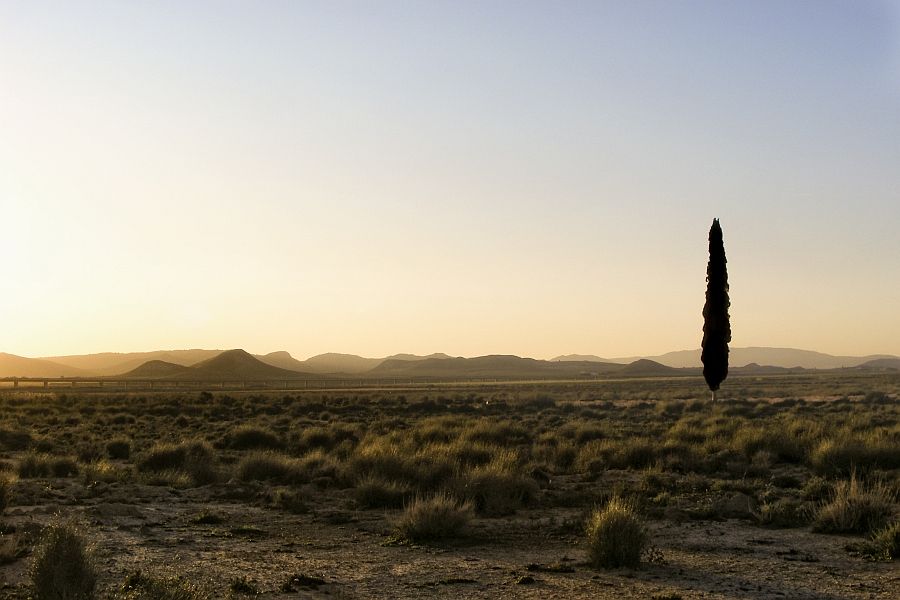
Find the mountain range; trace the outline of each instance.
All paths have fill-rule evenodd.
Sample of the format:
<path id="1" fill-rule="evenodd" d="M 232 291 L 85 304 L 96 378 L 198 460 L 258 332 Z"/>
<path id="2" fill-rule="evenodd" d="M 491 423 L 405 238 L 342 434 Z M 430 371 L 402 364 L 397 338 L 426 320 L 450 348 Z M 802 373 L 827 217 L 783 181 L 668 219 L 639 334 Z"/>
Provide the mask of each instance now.
<path id="1" fill-rule="evenodd" d="M 736 366 L 742 366 L 752 364 L 790 368 L 823 369 L 848 368 L 859 366 L 876 361 L 888 361 L 881 364 L 881 368 L 889 368 L 893 361 L 900 361 L 897 356 L 887 355 L 849 356 L 836 356 L 813 351 L 788 348 L 762 347 L 735 347 L 730 349 L 729 364 Z M 655 356 L 640 356 L 613 358 L 603 358 L 592 355 L 568 355 L 555 357 L 550 361 L 577 361 L 608 362 L 626 364 L 642 358 L 651 360 L 667 366 L 678 368 L 696 368 L 702 365 L 700 358 L 701 349 L 677 351 Z M 876 367 L 878 365 L 866 365 Z"/>
<path id="2" fill-rule="evenodd" d="M 348 354 L 326 353 L 300 361 L 283 350 L 256 356 L 241 350 L 218 350 L 192 349 L 128 353 L 110 353 L 32 358 L 0 353 L 0 377 L 86 377 L 109 376 L 143 379 L 196 380 L 242 379 L 246 380 L 313 379 L 325 376 L 378 378 L 407 377 L 449 378 L 456 377 L 594 377 L 602 375 L 645 376 L 676 374 L 699 374 L 700 350 L 677 351 L 657 356 L 606 359 L 592 355 L 565 355 L 547 361 L 508 355 L 495 355 L 467 358 L 438 354 L 424 356 L 401 354 L 380 358 L 368 358 Z M 771 373 L 791 369 L 824 369 L 845 368 L 900 369 L 900 356 L 876 355 L 859 357 L 835 356 L 811 351 L 782 348 L 749 347 L 731 349 L 730 362 L 734 373 Z"/>

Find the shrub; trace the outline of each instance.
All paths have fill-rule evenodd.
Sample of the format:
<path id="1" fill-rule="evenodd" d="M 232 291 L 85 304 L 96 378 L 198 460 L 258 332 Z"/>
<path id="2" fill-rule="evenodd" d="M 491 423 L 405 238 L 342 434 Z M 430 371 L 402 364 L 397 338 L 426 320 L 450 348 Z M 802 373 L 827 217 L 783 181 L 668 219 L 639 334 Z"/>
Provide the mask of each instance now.
<path id="1" fill-rule="evenodd" d="M 33 589 L 34 600 L 90 600 L 94 598 L 97 573 L 91 552 L 79 527 L 72 522 L 53 522 L 43 530 L 34 551 L 29 571 Z"/>
<path id="2" fill-rule="evenodd" d="M 131 448 L 131 444 L 129 440 L 124 438 L 119 438 L 112 440 L 106 444 L 106 450 L 109 458 L 114 459 L 127 460 L 130 456 Z"/>
<path id="3" fill-rule="evenodd" d="M 454 498 L 446 494 L 439 494 L 426 499 L 417 498 L 406 508 L 396 524 L 397 532 L 400 537 L 409 541 L 420 541 L 444 539 L 458 537 L 463 533 L 471 518 L 471 507 L 468 503 L 461 504 Z"/>
<path id="4" fill-rule="evenodd" d="M 412 488 L 407 484 L 385 480 L 370 474 L 358 483 L 354 491 L 355 500 L 362 508 L 398 508 L 403 506 L 413 494 Z"/>
<path id="5" fill-rule="evenodd" d="M 772 527 L 787 528 L 803 527 L 809 524 L 811 517 L 809 507 L 796 499 L 783 498 L 776 501 L 762 504 L 757 515 L 757 519 L 760 524 Z"/>
<path id="6" fill-rule="evenodd" d="M 538 493 L 538 485 L 534 480 L 522 474 L 515 468 L 514 457 L 499 457 L 489 464 L 473 469 L 460 480 L 461 486 L 458 490 L 459 495 L 471 503 L 479 514 L 493 516 L 501 516 L 514 513 L 517 509 L 529 504 Z"/>
<path id="7" fill-rule="evenodd" d="M 470 443 L 478 443 L 506 447 L 522 444 L 529 441 L 529 433 L 521 426 L 508 421 L 478 421 L 474 426 L 465 431 L 462 438 Z"/>
<path id="8" fill-rule="evenodd" d="M 866 435 L 842 436 L 821 441 L 810 454 L 810 465 L 815 472 L 825 475 L 847 475 L 856 470 L 866 470 L 874 468 L 891 469 L 900 468 L 900 445 L 894 440 L 877 432 L 872 432 Z"/>
<path id="9" fill-rule="evenodd" d="M 0 476 L 0 513 L 1 515 L 8 505 L 11 497 L 11 493 L 12 483 L 8 477 Z"/>
<path id="10" fill-rule="evenodd" d="M 217 473 L 215 467 L 215 454 L 213 448 L 208 442 L 201 440 L 191 440 L 175 444 L 156 444 L 137 462 L 138 470 L 144 472 L 182 471 L 187 474 L 195 485 L 203 485 L 214 482 L 217 478 Z"/>
<path id="11" fill-rule="evenodd" d="M 181 579 L 157 577 L 145 574 L 141 570 L 128 575 L 116 595 L 116 600 L 207 600 L 208 596 L 197 587 Z"/>
<path id="12" fill-rule="evenodd" d="M 233 430 L 228 434 L 227 439 L 228 446 L 233 449 L 239 450 L 256 449 L 280 449 L 284 446 L 282 440 L 273 432 L 269 429 L 257 426 L 247 425 L 242 425 Z"/>
<path id="13" fill-rule="evenodd" d="M 309 512 L 309 507 L 303 494 L 296 490 L 284 489 L 277 489 L 273 496 L 273 504 L 277 507 L 293 514 L 303 514 Z"/>
<path id="14" fill-rule="evenodd" d="M 586 531 L 589 549 L 589 562 L 596 568 L 634 567 L 639 565 L 641 557 L 648 543 L 648 537 L 644 527 L 636 515 L 632 504 L 618 497 L 613 497 L 604 509 L 594 511 L 587 522 Z"/>
<path id="15" fill-rule="evenodd" d="M 242 481 L 271 481 L 283 484 L 298 484 L 307 483 L 317 477 L 334 475 L 336 467 L 332 459 L 320 452 L 315 452 L 301 458 L 293 458 L 279 453 L 268 451 L 256 451 L 242 458 L 236 468 L 235 476 Z"/>
<path id="16" fill-rule="evenodd" d="M 900 559 L 900 520 L 895 522 L 878 531 L 873 534 L 870 546 L 872 556 L 879 560 L 895 560 Z"/>
<path id="17" fill-rule="evenodd" d="M 50 461 L 50 471 L 54 477 L 69 477 L 77 475 L 79 471 L 76 459 L 69 457 L 53 457 Z"/>
<path id="18" fill-rule="evenodd" d="M 795 438 L 779 428 L 757 426 L 741 428 L 737 431 L 732 441 L 733 449 L 750 459 L 759 452 L 767 452 L 781 461 L 793 463 L 802 461 L 805 457 L 805 450 Z"/>
<path id="19" fill-rule="evenodd" d="M 41 453 L 30 452 L 23 456 L 18 465 L 18 477 L 26 478 L 67 477 L 77 475 L 78 471 L 77 461 L 71 457 L 56 457 Z"/>
<path id="20" fill-rule="evenodd" d="M 245 576 L 231 578 L 230 589 L 234 594 L 250 595 L 255 596 L 259 594 L 259 590 L 252 580 L 249 579 Z"/>
<path id="21" fill-rule="evenodd" d="M 8 429 L 6 428 L 0 428 L 0 450 L 11 451 L 19 451 L 24 450 L 32 443 L 32 437 L 30 433 L 26 431 Z"/>
<path id="22" fill-rule="evenodd" d="M 878 483 L 866 486 L 858 480 L 854 474 L 850 480 L 840 481 L 835 485 L 834 494 L 830 502 L 822 505 L 816 515 L 813 525 L 813 531 L 825 533 L 868 533 L 883 525 L 891 512 L 892 506 L 891 494 L 884 484 Z"/>
<path id="23" fill-rule="evenodd" d="M 821 501 L 825 500 L 831 496 L 833 492 L 833 487 L 831 483 L 822 477 L 815 476 L 808 479 L 801 489 L 801 496 L 804 500 L 815 501 Z"/>
<path id="24" fill-rule="evenodd" d="M 130 468 L 124 467 L 119 467 L 108 461 L 103 459 L 83 466 L 82 471 L 83 480 L 85 485 L 89 485 L 100 482 L 105 483 L 110 483 L 126 481 L 130 477 L 131 473 Z"/>
<path id="25" fill-rule="evenodd" d="M 292 450 L 298 453 L 304 453 L 314 449 L 331 450 L 343 443 L 348 442 L 353 446 L 359 439 L 355 430 L 351 427 L 336 425 L 337 426 L 323 427 L 319 426 L 307 428 L 296 434 L 292 442 Z"/>

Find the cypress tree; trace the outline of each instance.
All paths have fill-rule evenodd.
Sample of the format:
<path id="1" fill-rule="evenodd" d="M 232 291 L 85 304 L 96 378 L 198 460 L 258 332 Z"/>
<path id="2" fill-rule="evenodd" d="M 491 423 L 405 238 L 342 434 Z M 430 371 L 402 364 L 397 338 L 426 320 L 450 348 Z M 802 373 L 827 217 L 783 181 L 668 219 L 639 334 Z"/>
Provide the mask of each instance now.
<path id="1" fill-rule="evenodd" d="M 714 219 L 709 232 L 709 260 L 707 270 L 707 287 L 705 304 L 703 310 L 704 321 L 701 359 L 704 366 L 703 371 L 704 377 L 712 393 L 712 400 L 716 400 L 716 392 L 727 376 L 729 351 L 728 344 L 731 340 L 731 330 L 728 310 L 730 305 L 725 253 L 722 232 L 718 219 Z"/>

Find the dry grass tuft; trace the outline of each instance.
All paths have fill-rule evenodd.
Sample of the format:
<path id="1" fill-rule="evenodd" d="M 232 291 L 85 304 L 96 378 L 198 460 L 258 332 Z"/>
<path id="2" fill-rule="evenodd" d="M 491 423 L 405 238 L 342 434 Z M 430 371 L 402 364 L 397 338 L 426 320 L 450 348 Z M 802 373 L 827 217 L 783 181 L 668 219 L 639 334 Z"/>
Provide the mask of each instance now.
<path id="1" fill-rule="evenodd" d="M 632 504 L 618 497 L 613 497 L 604 509 L 594 511 L 587 522 L 586 531 L 589 548 L 589 562 L 596 568 L 637 567 L 648 544 L 648 536 Z"/>
<path id="2" fill-rule="evenodd" d="M 471 504 L 466 503 L 460 504 L 456 499 L 447 494 L 440 494 L 427 498 L 418 498 L 408 505 L 396 524 L 397 533 L 403 539 L 414 542 L 446 539 L 460 537 L 464 532 L 472 516 Z"/>
<path id="3" fill-rule="evenodd" d="M 34 600 L 92 600 L 95 596 L 96 581 L 98 573 L 90 550 L 80 527 L 70 522 L 56 521 L 47 526 L 42 532 L 38 543 L 34 551 L 29 572 L 32 584 Z"/>
<path id="4" fill-rule="evenodd" d="M 884 525 L 892 510 L 893 500 L 890 490 L 882 483 L 878 482 L 867 486 L 853 474 L 849 480 L 836 483 L 832 499 L 820 507 L 813 523 L 813 531 L 824 533 L 869 533 Z"/>

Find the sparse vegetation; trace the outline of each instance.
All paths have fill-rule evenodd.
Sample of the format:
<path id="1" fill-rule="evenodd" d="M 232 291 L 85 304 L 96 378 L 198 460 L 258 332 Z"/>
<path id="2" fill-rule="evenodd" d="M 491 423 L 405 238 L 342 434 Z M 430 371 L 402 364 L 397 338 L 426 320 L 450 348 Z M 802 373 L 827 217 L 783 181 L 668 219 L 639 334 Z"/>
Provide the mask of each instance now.
<path id="1" fill-rule="evenodd" d="M 632 504 L 618 497 L 613 497 L 603 509 L 596 509 L 589 518 L 586 527 L 589 561 L 594 568 L 637 567 L 640 563 L 641 557 L 648 544 L 648 535 Z"/>
<path id="2" fill-rule="evenodd" d="M 116 600 L 210 600 L 210 596 L 205 593 L 198 587 L 185 580 L 173 577 L 162 577 L 150 575 L 140 571 L 129 573 L 120 587 L 115 597 Z"/>
<path id="3" fill-rule="evenodd" d="M 156 444 L 143 456 L 139 459 L 137 466 L 139 471 L 159 474 L 169 472 L 183 473 L 194 485 L 202 485 L 214 482 L 217 478 L 215 451 L 209 443 L 203 440 L 192 440 L 174 444 Z"/>
<path id="4" fill-rule="evenodd" d="M 900 377 L 848 374 L 847 379 L 830 376 L 790 379 L 741 380 L 747 397 L 714 404 L 696 398 L 696 380 L 547 384 L 548 393 L 500 386 L 410 391 L 326 392 L 205 397 L 199 394 L 0 396 L 0 505 L 5 480 L 15 480 L 15 510 L 6 510 L 0 525 L 0 561 L 14 566 L 33 550 L 38 533 L 23 518 L 46 524 L 42 506 L 79 511 L 84 503 L 99 536 L 110 526 L 144 539 L 182 545 L 198 534 L 203 544 L 226 553 L 248 545 L 269 546 L 295 530 L 325 532 L 340 526 L 361 546 L 372 541 L 353 532 L 367 531 L 414 543 L 474 537 L 478 547 L 500 549 L 512 539 L 535 545 L 534 561 L 541 561 L 538 548 L 572 541 L 583 534 L 591 506 L 607 506 L 613 497 L 632 499 L 630 515 L 640 524 L 637 512 L 678 529 L 684 521 L 716 521 L 715 527 L 757 526 L 848 533 L 841 545 L 858 545 L 863 555 L 888 561 L 900 506 L 895 450 L 900 439 L 900 406 L 892 400 L 900 389 Z M 262 592 L 276 588 L 285 580 L 264 581 L 248 563 L 246 571 L 233 571 L 215 581 L 199 578 L 172 579 L 159 573 L 132 578 L 133 590 L 117 592 L 120 598 L 220 597 L 241 594 L 230 589 L 231 576 L 244 574 Z M 290 534 L 283 548 L 295 546 L 323 543 Z M 113 557 L 108 563 L 112 578 L 124 577 L 123 563 Z M 201 554 L 183 553 L 195 573 L 203 570 Z M 883 385 L 887 396 L 868 393 L 874 384 Z M 780 531 L 759 532 L 761 539 L 778 538 Z M 806 560 L 802 547 L 787 559 Z M 642 559 L 651 563 L 655 555 L 647 549 Z M 822 536 L 822 545 L 839 543 Z"/>
<path id="5" fill-rule="evenodd" d="M 33 590 L 34 600 L 92 600 L 95 596 L 95 590 L 98 572 L 91 551 L 80 527 L 71 522 L 56 521 L 44 528 L 33 554 L 29 572 Z"/>
<path id="6" fill-rule="evenodd" d="M 834 494 L 830 501 L 822 505 L 817 514 L 813 523 L 814 531 L 826 533 L 869 533 L 884 525 L 891 512 L 894 499 L 886 486 L 879 482 L 866 485 L 854 474 L 850 480 L 838 482 L 834 489 Z"/>
<path id="7" fill-rule="evenodd" d="M 460 502 L 448 494 L 438 494 L 427 498 L 416 498 L 408 505 L 396 523 L 396 527 L 399 537 L 406 540 L 415 542 L 441 540 L 460 537 L 464 532 L 471 518 L 471 506 Z"/>
<path id="8" fill-rule="evenodd" d="M 900 519 L 874 533 L 870 542 L 871 555 L 878 560 L 896 560 L 900 559 Z"/>

